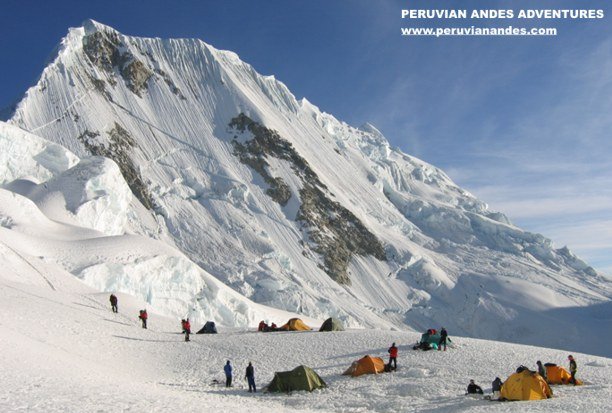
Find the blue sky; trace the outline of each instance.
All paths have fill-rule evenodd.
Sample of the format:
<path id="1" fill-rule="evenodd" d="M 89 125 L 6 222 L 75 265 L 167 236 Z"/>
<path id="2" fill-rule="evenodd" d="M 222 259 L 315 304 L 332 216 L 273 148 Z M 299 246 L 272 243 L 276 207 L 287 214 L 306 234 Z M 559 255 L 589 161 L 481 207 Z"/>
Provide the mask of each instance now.
<path id="1" fill-rule="evenodd" d="M 325 111 L 357 127 L 368 120 L 380 129 L 392 144 L 445 170 L 454 180 L 525 229 L 545 234 L 559 247 L 566 245 L 600 270 L 612 275 L 612 9 L 609 0 L 477 0 L 326 0 L 162 1 L 156 0 L 58 1 L 4 0 L 2 8 L 3 23 L 0 27 L 0 108 L 19 98 L 40 74 L 50 53 L 69 28 L 91 17 L 126 34 L 153 37 L 197 37 L 218 48 L 233 50 L 262 74 L 273 74 L 287 85 L 297 97 L 305 97 Z M 462 25 L 554 26 L 560 31 L 557 37 L 461 37 L 433 38 L 400 36 L 400 28 L 411 23 L 400 20 L 401 8 L 519 9 L 524 8 L 560 8 L 604 9 L 605 19 L 588 21 L 509 21 L 456 22 Z"/>

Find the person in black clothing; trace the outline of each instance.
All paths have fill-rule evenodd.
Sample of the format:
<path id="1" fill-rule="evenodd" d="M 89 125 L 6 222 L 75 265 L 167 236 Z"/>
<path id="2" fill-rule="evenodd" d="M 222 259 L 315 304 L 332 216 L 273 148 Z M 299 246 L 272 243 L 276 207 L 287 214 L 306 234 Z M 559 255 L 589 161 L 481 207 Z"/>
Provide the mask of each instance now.
<path id="1" fill-rule="evenodd" d="M 547 373 L 545 368 L 540 360 L 539 359 L 536 363 L 538 368 L 538 373 L 546 382 L 547 380 Z"/>
<path id="2" fill-rule="evenodd" d="M 113 294 L 110 295 L 110 300 L 111 308 L 114 313 L 117 313 L 118 311 L 118 301 L 117 297 Z"/>
<path id="3" fill-rule="evenodd" d="M 575 360 L 572 355 L 568 355 L 569 365 L 569 369 L 571 374 L 570 383 L 576 385 L 576 380 L 577 364 Z"/>
<path id="4" fill-rule="evenodd" d="M 249 364 L 246 369 L 245 379 L 246 378 L 247 379 L 249 387 L 249 392 L 256 392 L 256 388 L 254 376 L 254 367 L 253 367 L 251 362 L 249 362 Z"/>
<path id="5" fill-rule="evenodd" d="M 496 377 L 492 383 L 492 387 L 493 397 L 495 399 L 499 399 L 501 396 L 501 390 L 503 383 L 499 377 Z"/>
<path id="6" fill-rule="evenodd" d="M 438 343 L 438 350 L 440 351 L 443 344 L 444 346 L 444 351 L 446 351 L 447 345 L 447 339 L 448 335 L 447 332 L 444 327 L 442 327 L 440 333 L 440 339 Z"/>
<path id="7" fill-rule="evenodd" d="M 483 394 L 483 391 L 481 387 L 475 384 L 474 380 L 472 379 L 469 384 L 467 388 L 467 393 L 465 394 Z"/>

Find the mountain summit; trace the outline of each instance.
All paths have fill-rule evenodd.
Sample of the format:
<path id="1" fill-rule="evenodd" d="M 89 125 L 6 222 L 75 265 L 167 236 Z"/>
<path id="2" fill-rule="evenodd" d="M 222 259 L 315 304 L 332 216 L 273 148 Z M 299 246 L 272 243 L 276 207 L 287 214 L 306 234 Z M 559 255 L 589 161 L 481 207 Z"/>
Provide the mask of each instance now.
<path id="1" fill-rule="evenodd" d="M 270 76 L 262 76 L 232 52 L 221 51 L 197 39 L 167 39 L 128 37 L 109 27 L 90 20 L 64 37 L 56 56 L 16 108 L 8 122 L 62 146 L 79 157 L 100 156 L 114 160 L 133 195 L 120 231 L 158 239 L 176 248 L 209 273 L 252 301 L 316 318 L 339 317 L 350 327 L 413 328 L 419 330 L 444 325 L 451 333 L 570 348 L 575 342 L 564 337 L 569 328 L 577 334 L 590 328 L 589 323 L 577 323 L 612 297 L 611 283 L 566 249 L 554 249 L 549 239 L 517 228 L 504 216 L 453 183 L 443 171 L 391 147 L 382 134 L 369 123 L 357 129 L 325 113 L 304 99 L 298 101 L 283 83 Z M 205 292 L 184 285 L 195 301 Z M 113 281 L 119 291 L 129 278 Z M 113 271 L 105 271 L 103 276 L 112 279 Z"/>

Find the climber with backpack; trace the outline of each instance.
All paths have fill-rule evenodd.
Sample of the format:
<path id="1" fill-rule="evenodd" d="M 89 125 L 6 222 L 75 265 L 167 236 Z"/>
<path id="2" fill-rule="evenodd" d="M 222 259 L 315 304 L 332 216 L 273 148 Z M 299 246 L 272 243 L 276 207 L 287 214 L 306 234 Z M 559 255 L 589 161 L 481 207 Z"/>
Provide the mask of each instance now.
<path id="1" fill-rule="evenodd" d="M 147 311 L 145 308 L 144 310 L 140 310 L 138 319 L 139 318 L 141 320 L 142 324 L 142 328 L 147 329 L 147 322 L 148 316 Z"/>

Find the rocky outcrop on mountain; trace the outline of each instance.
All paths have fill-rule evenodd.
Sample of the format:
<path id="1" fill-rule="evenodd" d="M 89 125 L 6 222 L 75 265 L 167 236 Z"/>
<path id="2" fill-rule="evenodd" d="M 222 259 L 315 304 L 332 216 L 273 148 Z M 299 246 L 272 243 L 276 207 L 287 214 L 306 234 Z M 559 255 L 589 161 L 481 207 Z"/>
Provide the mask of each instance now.
<path id="1" fill-rule="evenodd" d="M 88 35 L 83 38 L 83 51 L 93 64 L 108 74 L 111 85 L 116 85 L 115 74 L 115 69 L 123 79 L 130 90 L 140 97 L 147 88 L 147 83 L 153 74 L 145 65 L 142 61 L 138 60 L 134 55 L 126 49 L 126 45 L 121 42 L 116 32 L 111 31 L 99 30 Z"/>
<path id="2" fill-rule="evenodd" d="M 375 235 L 370 232 L 356 216 L 339 203 L 332 200 L 327 188 L 319 179 L 306 160 L 299 155 L 291 143 L 280 137 L 278 133 L 255 122 L 243 114 L 241 114 L 230 122 L 229 126 L 242 133 L 248 130 L 254 136 L 244 143 L 237 142 L 237 134 L 232 142 L 236 153 L 242 162 L 250 166 L 258 172 L 271 187 L 265 192 L 275 201 L 284 206 L 291 196 L 290 188 L 278 177 L 272 177 L 268 171 L 267 156 L 288 162 L 296 175 L 301 180 L 302 186 L 299 191 L 300 205 L 297 216 L 288 218 L 298 221 L 306 235 L 307 244 L 311 244 L 313 250 L 323 257 L 322 269 L 333 279 L 339 283 L 350 285 L 351 281 L 347 271 L 349 262 L 354 254 L 373 256 L 382 261 L 387 260 L 384 248 Z"/>
<path id="3" fill-rule="evenodd" d="M 124 128 L 115 122 L 113 128 L 101 135 L 100 133 L 86 130 L 77 138 L 86 148 L 91 155 L 107 157 L 115 161 L 118 165 L 125 180 L 134 194 L 146 208 L 153 210 L 155 205 L 147 187 L 143 181 L 137 168 L 131 158 L 130 153 L 136 145 L 136 142 Z"/>

